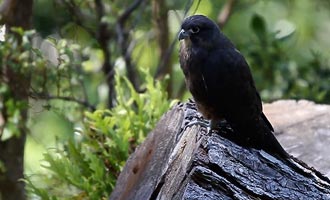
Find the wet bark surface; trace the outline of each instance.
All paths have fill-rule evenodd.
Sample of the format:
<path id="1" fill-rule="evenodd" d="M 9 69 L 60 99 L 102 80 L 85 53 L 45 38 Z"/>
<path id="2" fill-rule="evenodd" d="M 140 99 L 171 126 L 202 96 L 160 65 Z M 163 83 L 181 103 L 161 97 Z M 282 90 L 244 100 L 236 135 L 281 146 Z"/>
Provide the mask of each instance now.
<path id="1" fill-rule="evenodd" d="M 178 104 L 162 117 L 155 129 L 149 135 L 144 143 L 132 154 L 119 178 L 115 189 L 109 199 L 228 199 L 330 199 L 330 180 L 314 169 L 309 167 L 295 157 L 287 160 L 280 160 L 261 150 L 239 146 L 225 137 L 233 130 L 224 126 L 219 132 L 215 131 L 208 135 L 206 128 L 198 125 L 186 127 L 193 120 L 200 120 L 201 117 L 196 110 L 193 102 Z"/>

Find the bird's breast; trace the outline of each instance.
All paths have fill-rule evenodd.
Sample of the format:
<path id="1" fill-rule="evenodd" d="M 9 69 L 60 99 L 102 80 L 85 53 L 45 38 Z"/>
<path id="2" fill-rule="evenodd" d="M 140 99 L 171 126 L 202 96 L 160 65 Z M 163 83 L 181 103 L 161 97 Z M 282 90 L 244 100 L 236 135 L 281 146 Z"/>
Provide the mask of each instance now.
<path id="1" fill-rule="evenodd" d="M 180 45 L 180 61 L 184 61 L 186 65 L 189 61 L 191 57 L 192 48 L 191 50 L 191 44 L 190 40 L 185 39 L 185 40 L 182 41 Z"/>

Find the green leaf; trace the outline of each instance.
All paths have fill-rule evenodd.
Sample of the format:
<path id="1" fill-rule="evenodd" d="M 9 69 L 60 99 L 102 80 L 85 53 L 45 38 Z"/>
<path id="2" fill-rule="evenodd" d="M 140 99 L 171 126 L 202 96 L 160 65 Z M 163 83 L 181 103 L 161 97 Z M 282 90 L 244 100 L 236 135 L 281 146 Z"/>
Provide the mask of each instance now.
<path id="1" fill-rule="evenodd" d="M 48 36 L 46 40 L 51 43 L 54 47 L 57 46 L 58 42 L 59 41 L 55 38 L 50 36 Z"/>
<path id="2" fill-rule="evenodd" d="M 257 36 L 259 40 L 263 43 L 265 43 L 267 40 L 267 34 L 266 23 L 264 19 L 261 15 L 257 14 L 255 14 L 252 16 L 251 25 L 252 29 Z"/>

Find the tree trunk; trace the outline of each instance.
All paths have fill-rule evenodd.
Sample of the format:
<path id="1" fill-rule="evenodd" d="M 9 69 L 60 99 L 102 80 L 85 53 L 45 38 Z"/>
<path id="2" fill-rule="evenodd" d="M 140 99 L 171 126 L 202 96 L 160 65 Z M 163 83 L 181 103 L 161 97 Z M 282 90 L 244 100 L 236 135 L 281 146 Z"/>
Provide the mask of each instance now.
<path id="1" fill-rule="evenodd" d="M 219 132 L 215 131 L 208 135 L 205 127 L 198 126 L 186 127 L 184 126 L 193 120 L 198 120 L 202 117 L 197 113 L 194 102 L 179 104 L 162 117 L 155 129 L 151 132 L 143 144 L 139 146 L 133 155 L 131 155 L 118 179 L 117 184 L 110 198 L 112 200 L 121 200 L 128 199 L 132 200 L 177 199 L 282 199 L 330 199 L 330 180 L 314 169 L 293 157 L 287 160 L 280 160 L 261 150 L 239 146 L 225 137 L 233 133 L 229 126 L 223 126 Z"/>
<path id="2" fill-rule="evenodd" d="M 13 136 L 7 140 L 3 141 L 0 140 L 0 161 L 3 165 L 5 171 L 0 171 L 0 199 L 11 200 L 17 200 L 26 199 L 24 184 L 21 180 L 24 176 L 24 149 L 27 131 L 26 126 L 28 107 L 28 92 L 30 84 L 30 76 L 19 72 L 22 70 L 14 70 L 10 68 L 10 65 L 5 63 L 5 66 L 1 66 L 3 70 L 1 75 L 5 76 L 11 96 L 7 98 L 12 98 L 14 102 L 19 102 L 26 106 L 20 111 L 20 121 L 18 125 L 19 134 L 17 136 Z M 22 1 L 16 0 L 5 0 L 1 6 L 0 10 L 2 17 L 1 22 L 6 24 L 6 29 L 9 33 L 12 27 L 22 27 L 23 29 L 27 29 L 31 28 L 32 10 L 33 0 L 26 0 Z M 5 114 L 6 107 L 2 111 L 2 116 L 5 124 L 6 122 L 6 112 Z M 2 100 L 6 102 L 6 97 Z M 22 38 L 16 38 L 19 40 Z"/>

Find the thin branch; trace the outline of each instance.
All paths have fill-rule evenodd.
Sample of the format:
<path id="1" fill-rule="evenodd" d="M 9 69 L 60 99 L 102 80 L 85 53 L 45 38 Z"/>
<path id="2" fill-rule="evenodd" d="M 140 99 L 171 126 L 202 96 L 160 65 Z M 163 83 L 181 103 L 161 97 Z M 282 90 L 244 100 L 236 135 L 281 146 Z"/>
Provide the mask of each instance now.
<path id="1" fill-rule="evenodd" d="M 122 56 L 123 56 L 126 65 L 127 73 L 129 79 L 132 83 L 136 91 L 139 91 L 139 81 L 135 65 L 132 63 L 131 52 L 132 52 L 129 47 L 130 47 L 130 43 L 129 34 L 127 30 L 125 30 L 125 25 L 130 16 L 141 4 L 144 0 L 136 0 L 118 17 L 116 27 L 116 31 L 118 39 L 118 43 L 120 47 Z"/>
<path id="2" fill-rule="evenodd" d="M 123 23 L 121 24 L 125 23 L 125 22 L 135 9 L 136 10 L 139 6 L 144 0 L 135 0 L 124 12 L 120 15 L 118 19 L 118 23 Z"/>
<path id="3" fill-rule="evenodd" d="M 48 94 L 40 93 L 30 93 L 30 97 L 34 99 L 52 100 L 61 100 L 71 102 L 77 103 L 94 111 L 96 110 L 96 107 L 88 102 L 88 101 L 77 99 L 73 97 L 65 96 L 61 96 Z"/>
<path id="4" fill-rule="evenodd" d="M 193 13 L 194 15 L 197 11 L 200 5 L 201 1 L 202 0 L 198 0 L 195 10 L 194 9 Z"/>
<path id="5" fill-rule="evenodd" d="M 85 17 L 81 12 L 77 5 L 76 4 L 73 0 L 56 0 L 58 1 L 65 5 L 68 9 L 71 15 L 72 17 L 73 15 L 73 21 L 78 25 L 85 29 L 91 36 L 94 36 L 96 34 L 94 30 L 85 25 L 84 22 Z"/>
<path id="6" fill-rule="evenodd" d="M 156 33 L 156 37 L 158 44 L 160 57 L 158 66 L 156 71 L 155 78 L 160 79 L 162 79 L 166 74 L 170 74 L 171 72 L 171 68 L 169 52 L 169 31 L 167 15 L 168 13 L 168 9 L 164 0 L 158 1 L 160 0 L 153 0 L 152 3 L 152 12 L 153 16 L 152 19 L 154 27 Z M 167 92 L 171 94 L 171 88 L 167 88 Z M 171 84 L 171 79 L 169 85 L 170 86 Z"/>
<path id="7" fill-rule="evenodd" d="M 114 67 L 111 61 L 111 57 L 112 53 L 109 48 L 109 42 L 112 37 L 113 34 L 111 28 L 110 30 L 109 25 L 107 22 L 103 22 L 102 19 L 105 15 L 105 9 L 102 0 L 94 0 L 98 21 L 99 24 L 98 27 L 96 38 L 99 44 L 104 56 L 104 62 L 102 68 L 109 91 L 108 96 L 108 107 L 111 108 L 114 106 L 114 101 L 116 98 L 116 96 L 114 84 L 114 76 L 115 74 Z"/>
<path id="8" fill-rule="evenodd" d="M 220 28 L 223 28 L 228 21 L 232 13 L 232 12 L 234 5 L 237 2 L 234 0 L 227 0 L 226 4 L 223 7 L 221 11 L 218 16 L 217 21 Z"/>

